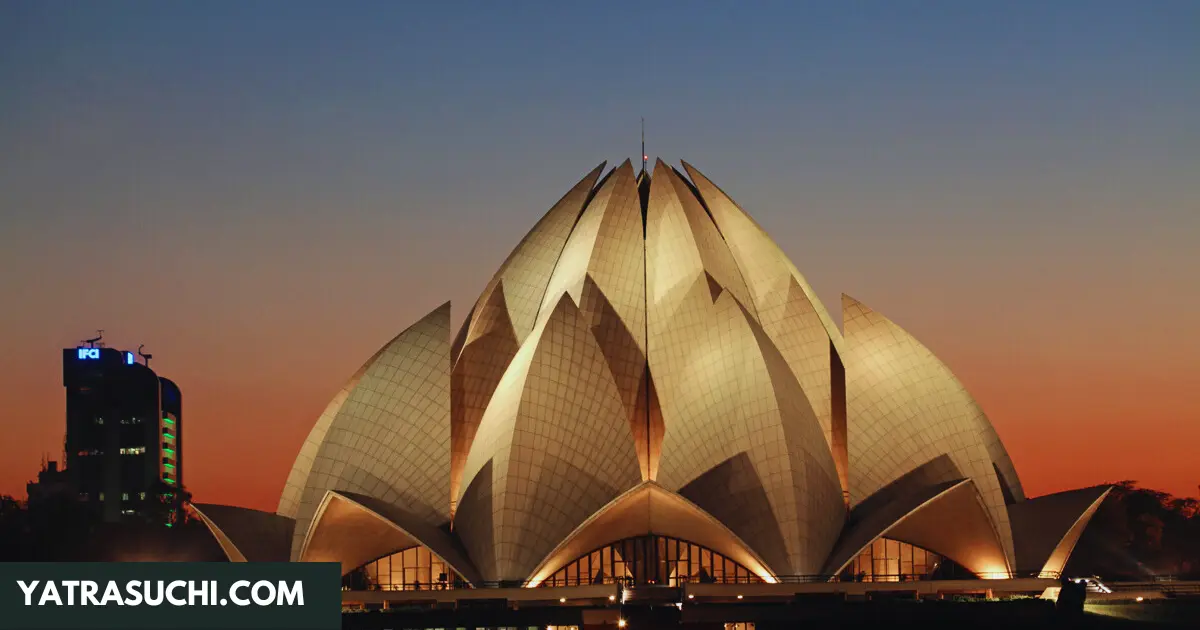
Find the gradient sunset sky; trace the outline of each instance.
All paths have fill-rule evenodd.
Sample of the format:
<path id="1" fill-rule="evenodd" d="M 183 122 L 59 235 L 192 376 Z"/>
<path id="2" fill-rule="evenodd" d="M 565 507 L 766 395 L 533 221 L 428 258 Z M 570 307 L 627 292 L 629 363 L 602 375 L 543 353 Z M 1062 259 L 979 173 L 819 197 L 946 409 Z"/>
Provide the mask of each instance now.
<path id="1" fill-rule="evenodd" d="M 182 385 L 186 482 L 198 501 L 273 510 L 297 449 L 329 399 L 378 347 L 438 304 L 452 299 L 456 327 L 510 249 L 562 194 L 597 163 L 638 157 L 639 116 L 646 117 L 648 155 L 692 162 L 734 197 L 781 245 L 836 314 L 842 291 L 860 299 L 913 333 L 953 368 L 995 423 L 1030 495 L 1125 479 L 1180 495 L 1196 495 L 1200 477 L 1200 3 L 1194 2 L 453 2 L 75 2 L 41 0 L 0 2 L 0 329 L 0 494 L 23 495 L 44 454 L 59 459 L 65 424 L 60 352 L 103 327 L 111 347 L 152 351 L 154 369 Z"/>

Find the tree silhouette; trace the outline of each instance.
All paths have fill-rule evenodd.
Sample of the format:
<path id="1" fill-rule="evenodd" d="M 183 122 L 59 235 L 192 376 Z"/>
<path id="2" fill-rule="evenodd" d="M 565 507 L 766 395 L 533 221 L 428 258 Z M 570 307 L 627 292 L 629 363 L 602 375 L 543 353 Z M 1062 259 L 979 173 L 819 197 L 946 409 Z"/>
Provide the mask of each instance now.
<path id="1" fill-rule="evenodd" d="M 224 560 L 224 556 L 215 540 L 202 523 L 187 518 L 183 505 L 192 497 L 186 490 L 162 484 L 152 495 L 160 498 L 143 506 L 142 518 L 128 518 L 118 523 L 103 523 L 92 507 L 68 494 L 51 495 L 34 502 L 21 502 L 10 496 L 0 496 L 0 561 L 137 561 L 141 560 L 186 561 Z"/>
<path id="2" fill-rule="evenodd" d="M 18 501 L 11 497 L 0 497 L 0 561 L 65 561 L 80 558 L 98 521 L 85 505 L 66 495 L 54 495 L 32 504 Z"/>
<path id="3" fill-rule="evenodd" d="M 28 533 L 27 514 L 22 503 L 10 496 L 2 495 L 0 499 L 0 561 L 18 561 L 23 560 Z"/>
<path id="4" fill-rule="evenodd" d="M 173 486 L 159 480 L 149 489 L 148 496 L 157 497 L 157 500 L 151 501 L 141 509 L 146 520 L 151 523 L 163 525 L 169 523 L 173 526 L 182 525 L 188 518 L 184 505 L 190 503 L 192 495 L 186 488 Z"/>
<path id="5" fill-rule="evenodd" d="M 1200 501 L 1194 498 L 1175 498 L 1168 493 L 1137 487 L 1135 481 L 1127 480 L 1114 484 L 1114 491 L 1097 512 L 1077 545 L 1066 568 L 1066 573 L 1073 575 L 1097 575 L 1110 579 L 1149 580 L 1168 576 L 1183 577 L 1200 577 Z"/>

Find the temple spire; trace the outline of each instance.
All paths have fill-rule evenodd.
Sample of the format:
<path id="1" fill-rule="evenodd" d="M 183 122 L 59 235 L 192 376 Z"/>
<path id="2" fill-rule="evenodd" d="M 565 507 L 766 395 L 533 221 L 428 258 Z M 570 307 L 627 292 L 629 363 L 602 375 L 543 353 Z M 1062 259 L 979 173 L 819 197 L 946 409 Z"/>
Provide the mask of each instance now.
<path id="1" fill-rule="evenodd" d="M 642 172 L 645 173 L 647 169 L 648 156 L 645 150 L 645 120 L 643 116 L 641 119 L 641 140 L 642 162 Z"/>

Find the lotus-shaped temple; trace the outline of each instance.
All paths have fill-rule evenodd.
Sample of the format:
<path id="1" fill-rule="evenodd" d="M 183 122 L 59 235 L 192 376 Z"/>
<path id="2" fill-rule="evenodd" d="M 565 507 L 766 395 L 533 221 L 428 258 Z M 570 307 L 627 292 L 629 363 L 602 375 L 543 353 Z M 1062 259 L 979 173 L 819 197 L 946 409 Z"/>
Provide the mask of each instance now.
<path id="1" fill-rule="evenodd" d="M 564 195 L 529 232 L 495 274 L 453 338 L 448 302 L 390 340 L 351 377 L 317 419 L 294 464 L 275 514 L 219 505 L 194 505 L 231 560 L 339 561 L 347 581 L 385 589 L 565 586 L 602 583 L 678 585 L 683 582 L 776 582 L 802 575 L 811 580 L 889 580 L 1057 576 L 1108 489 L 1100 486 L 1028 500 L 1009 456 L 988 418 L 944 363 L 897 325 L 855 298 L 842 297 L 842 330 L 780 247 L 724 192 L 688 163 L 678 170 L 658 161 L 650 174 L 626 162 L 609 172 L 599 165 Z"/>

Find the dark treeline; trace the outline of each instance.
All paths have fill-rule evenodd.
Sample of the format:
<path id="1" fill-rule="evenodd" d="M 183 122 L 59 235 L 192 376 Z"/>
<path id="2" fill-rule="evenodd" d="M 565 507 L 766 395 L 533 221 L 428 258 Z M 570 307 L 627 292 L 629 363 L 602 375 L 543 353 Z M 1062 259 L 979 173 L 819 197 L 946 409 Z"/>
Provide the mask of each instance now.
<path id="1" fill-rule="evenodd" d="M 1097 512 L 1082 536 L 1066 568 L 1067 575 L 1096 575 L 1109 580 L 1132 580 L 1139 581 L 1170 577 L 1200 579 L 1200 499 L 1174 497 L 1169 494 L 1136 486 L 1133 480 L 1118 483 Z"/>
<path id="2" fill-rule="evenodd" d="M 8 562 L 113 561 L 219 561 L 225 558 L 218 545 L 201 522 L 190 519 L 169 528 L 163 525 L 161 519 L 151 522 L 103 523 L 82 504 L 64 495 L 59 495 L 30 505 L 7 496 L 0 496 L 0 561 Z"/>

